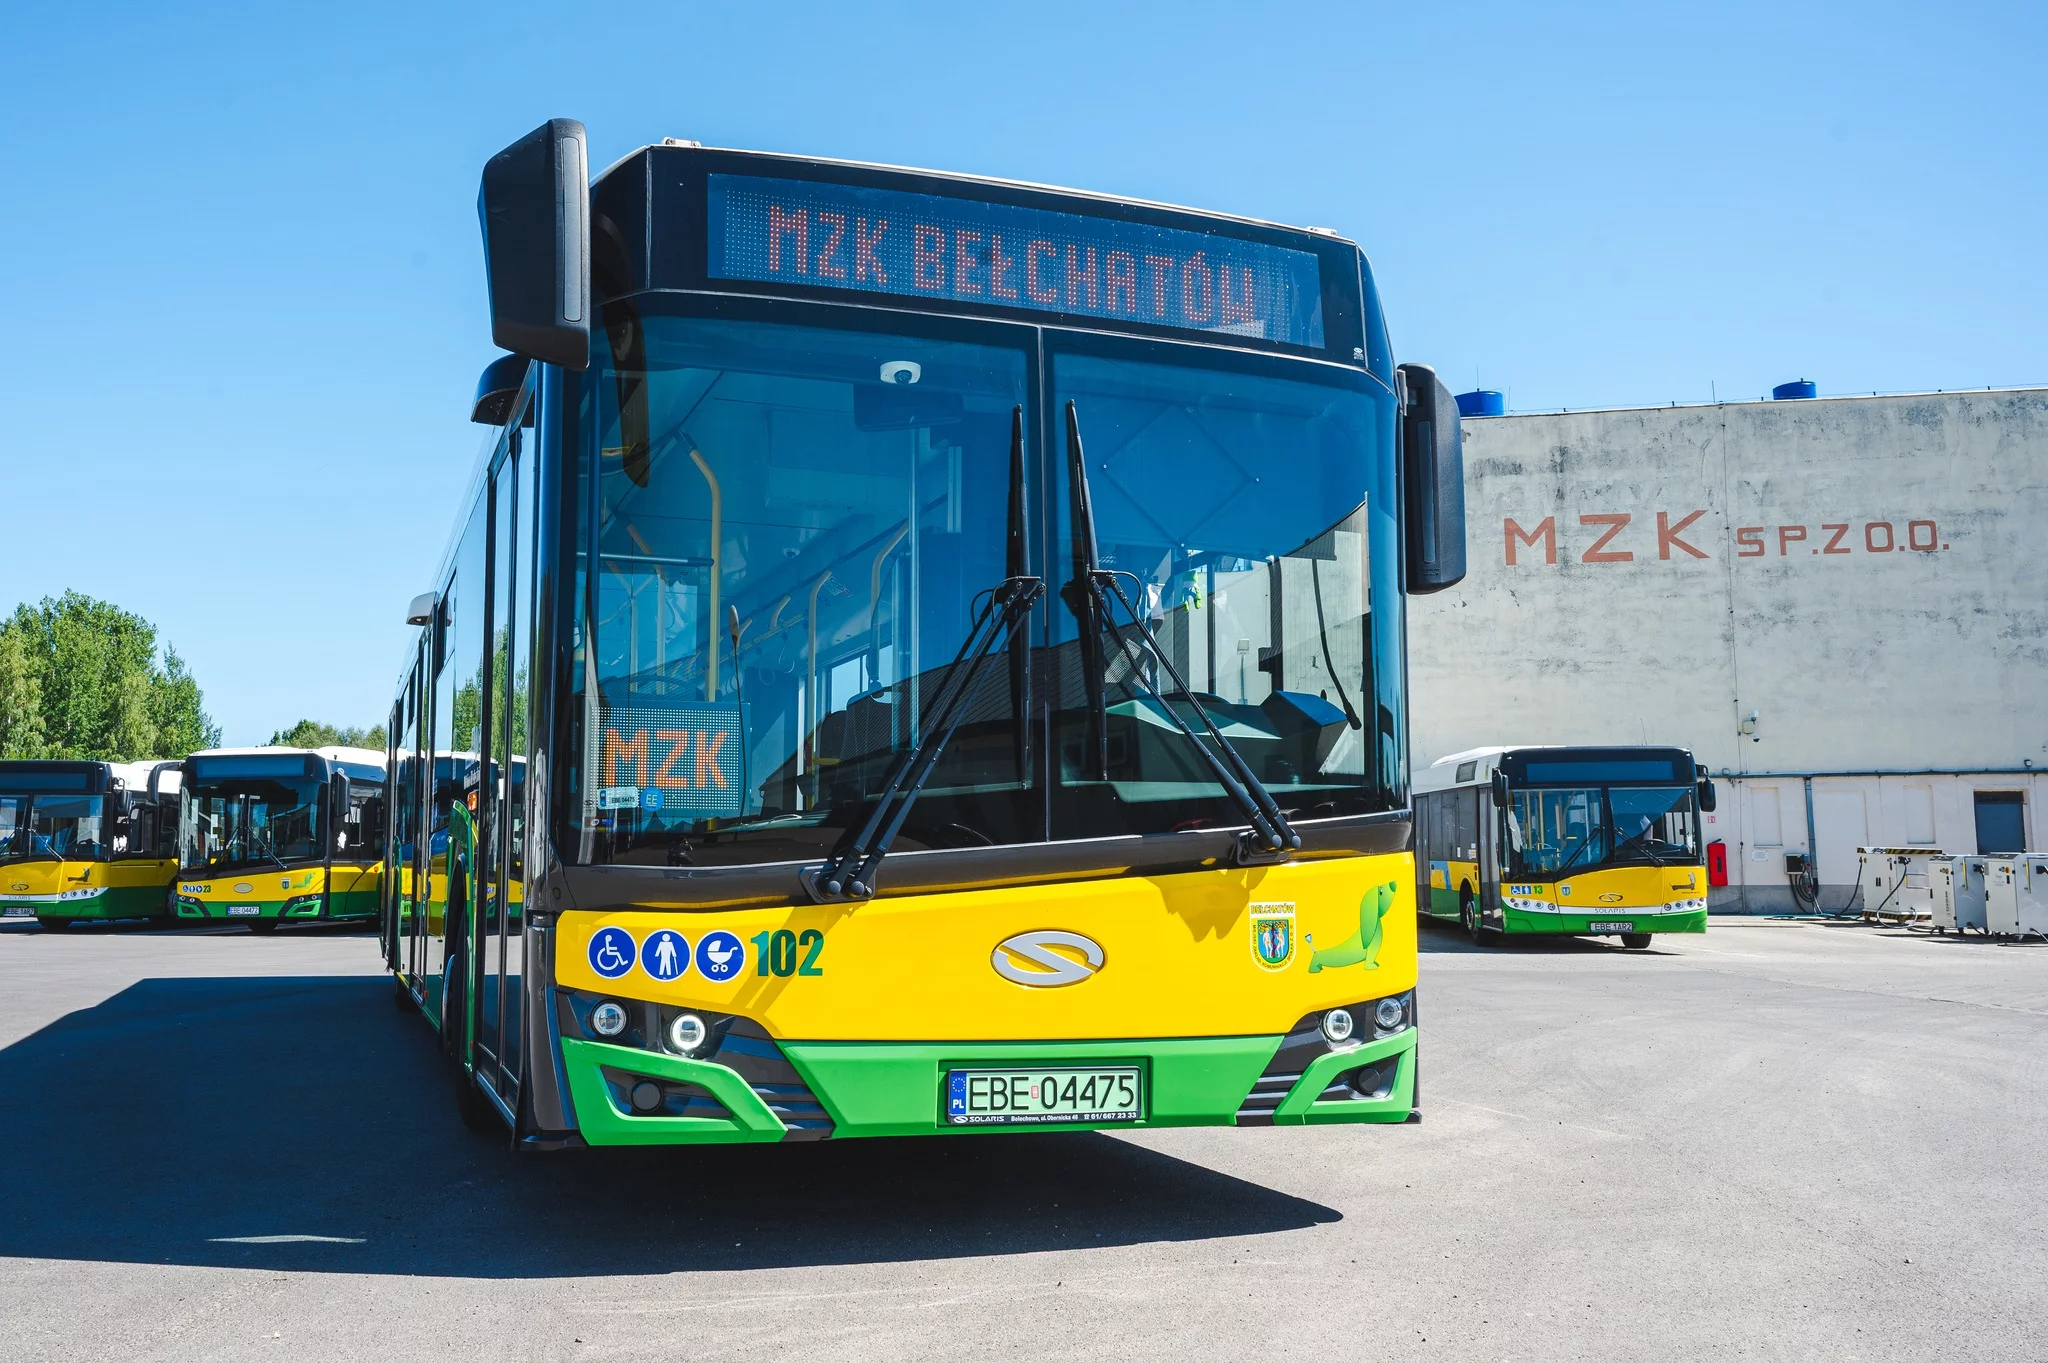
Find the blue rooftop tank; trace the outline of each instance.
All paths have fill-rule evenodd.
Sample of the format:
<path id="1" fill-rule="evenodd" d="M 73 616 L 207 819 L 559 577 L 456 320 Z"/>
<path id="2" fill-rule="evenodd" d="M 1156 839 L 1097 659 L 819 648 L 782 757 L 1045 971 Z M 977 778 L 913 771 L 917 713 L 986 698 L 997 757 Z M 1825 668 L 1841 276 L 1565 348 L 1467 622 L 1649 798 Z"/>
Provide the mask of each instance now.
<path id="1" fill-rule="evenodd" d="M 1774 386 L 1772 392 L 1772 400 L 1812 399 L 1816 397 L 1817 391 L 1815 383 L 1809 380 L 1803 379 Z"/>
<path id="2" fill-rule="evenodd" d="M 1456 395 L 1456 403 L 1461 417 L 1490 417 L 1503 416 L 1506 411 L 1502 392 L 1491 390 L 1477 390 Z"/>

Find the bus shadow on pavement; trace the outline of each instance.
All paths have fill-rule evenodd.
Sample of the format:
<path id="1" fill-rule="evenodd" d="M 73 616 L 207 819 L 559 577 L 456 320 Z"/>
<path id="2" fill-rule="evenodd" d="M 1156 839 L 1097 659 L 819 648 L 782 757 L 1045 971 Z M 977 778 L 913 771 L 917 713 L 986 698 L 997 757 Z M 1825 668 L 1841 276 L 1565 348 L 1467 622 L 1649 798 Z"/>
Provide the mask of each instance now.
<path id="1" fill-rule="evenodd" d="M 1333 1209 L 1100 1134 L 1075 1133 L 519 1155 L 460 1126 L 447 1070 L 422 1019 L 394 1007 L 388 977 L 148 979 L 0 1050 L 0 1090 L 12 1119 L 0 1165 L 0 1257 L 494 1278 L 553 1277 L 899 1261 L 1251 1235 L 1300 1229 L 1341 1219 Z M 1247 1141 L 1286 1139 L 1290 1132 L 1249 1132 Z"/>

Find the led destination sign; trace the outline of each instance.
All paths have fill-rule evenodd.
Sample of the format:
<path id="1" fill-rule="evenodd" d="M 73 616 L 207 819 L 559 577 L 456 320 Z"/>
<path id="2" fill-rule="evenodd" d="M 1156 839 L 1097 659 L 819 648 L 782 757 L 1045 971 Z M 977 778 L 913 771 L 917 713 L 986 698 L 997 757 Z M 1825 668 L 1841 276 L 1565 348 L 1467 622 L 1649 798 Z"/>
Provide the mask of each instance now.
<path id="1" fill-rule="evenodd" d="M 707 273 L 715 278 L 794 284 L 1129 321 L 1320 348 L 1324 345 L 1319 260 L 1314 253 L 1200 232 L 1004 204 L 866 187 L 715 174 L 708 177 Z"/>

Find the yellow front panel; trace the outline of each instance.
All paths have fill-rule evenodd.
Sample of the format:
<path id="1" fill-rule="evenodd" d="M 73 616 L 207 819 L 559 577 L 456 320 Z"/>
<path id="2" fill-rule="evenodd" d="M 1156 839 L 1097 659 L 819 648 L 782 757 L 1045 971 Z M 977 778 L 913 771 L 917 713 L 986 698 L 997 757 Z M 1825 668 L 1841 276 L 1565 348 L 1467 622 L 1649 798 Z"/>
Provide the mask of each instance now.
<path id="1" fill-rule="evenodd" d="M 273 867 L 260 871 L 246 867 L 237 872 L 203 877 L 182 877 L 177 885 L 180 896 L 198 900 L 213 907 L 243 904 L 274 904 L 293 897 L 320 892 L 325 882 L 325 867 L 295 868 L 285 873 Z"/>
<path id="2" fill-rule="evenodd" d="M 0 894 L 46 896 L 66 890 L 86 887 L 88 880 L 78 878 L 89 873 L 90 863 L 66 863 L 54 861 L 27 861 L 0 868 Z"/>
<path id="3" fill-rule="evenodd" d="M 1509 885 L 1504 887 L 1507 894 L 1554 900 L 1560 912 L 1593 914 L 1622 909 L 1652 909 L 1660 911 L 1679 900 L 1705 899 L 1707 881 L 1703 867 L 1696 865 L 1610 867 L 1574 874 L 1557 884 Z"/>
<path id="4" fill-rule="evenodd" d="M 747 1015 L 779 1038 L 814 1040 L 1053 1040 L 1266 1034 L 1283 1031 L 1311 1011 L 1402 992 L 1417 983 L 1413 861 L 1404 853 L 1315 863 L 884 899 L 861 904 L 692 913 L 566 911 L 559 921 L 556 973 L 559 984 L 586 990 Z M 591 938 L 603 927 L 623 927 L 639 944 L 664 927 L 681 933 L 694 949 L 708 931 L 727 930 L 747 945 L 739 975 L 720 984 L 706 979 L 694 963 L 672 982 L 657 981 L 638 961 L 618 979 L 605 979 L 590 965 Z M 1101 947 L 1102 966 L 1081 982 L 1052 988 L 1017 984 L 997 973 L 991 960 L 1004 939 L 1040 929 L 1081 934 Z M 812 975 L 762 973 L 754 935 L 781 929 L 822 933 Z M 1276 967 L 1255 952 L 1254 918 L 1262 925 L 1291 921 L 1292 947 Z"/>

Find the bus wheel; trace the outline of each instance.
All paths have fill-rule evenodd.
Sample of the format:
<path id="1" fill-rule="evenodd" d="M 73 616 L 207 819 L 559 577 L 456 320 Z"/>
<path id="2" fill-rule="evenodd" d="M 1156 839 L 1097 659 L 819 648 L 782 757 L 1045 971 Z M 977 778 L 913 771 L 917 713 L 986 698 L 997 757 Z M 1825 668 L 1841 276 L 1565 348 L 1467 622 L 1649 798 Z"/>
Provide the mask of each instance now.
<path id="1" fill-rule="evenodd" d="M 279 926 L 278 920 L 271 920 L 258 919 L 252 921 L 249 926 L 252 933 L 265 935 L 276 932 Z"/>
<path id="2" fill-rule="evenodd" d="M 1471 941 L 1476 945 L 1489 945 L 1493 935 L 1486 931 L 1479 920 L 1473 896 L 1469 886 L 1461 888 L 1460 901 L 1460 922 Z"/>
<path id="3" fill-rule="evenodd" d="M 1636 950 L 1647 949 L 1652 943 L 1652 933 L 1625 933 L 1620 935 L 1620 942 L 1625 949 Z"/>
<path id="4" fill-rule="evenodd" d="M 65 930 L 70 926 L 71 920 L 63 918 L 49 917 L 38 917 L 36 921 L 41 929 L 47 932 L 60 932 Z"/>

